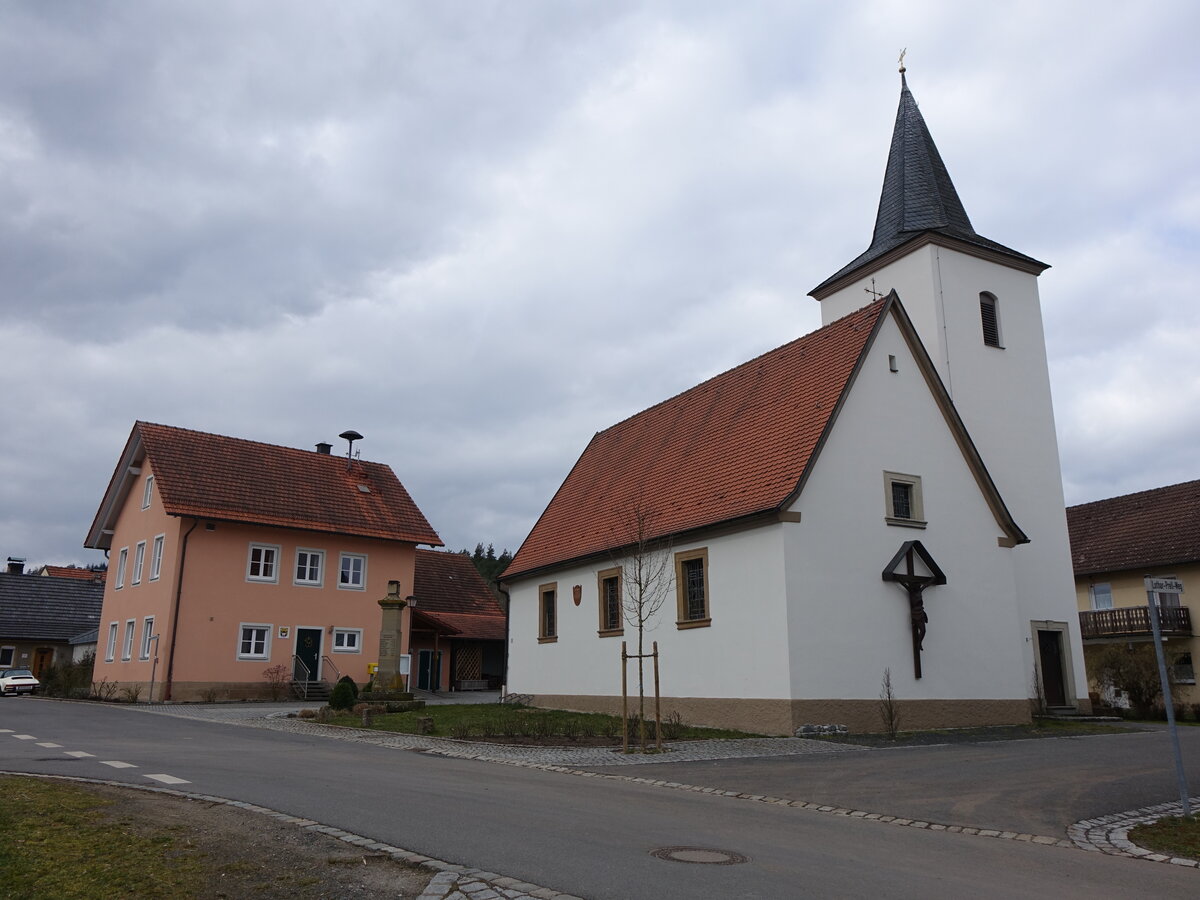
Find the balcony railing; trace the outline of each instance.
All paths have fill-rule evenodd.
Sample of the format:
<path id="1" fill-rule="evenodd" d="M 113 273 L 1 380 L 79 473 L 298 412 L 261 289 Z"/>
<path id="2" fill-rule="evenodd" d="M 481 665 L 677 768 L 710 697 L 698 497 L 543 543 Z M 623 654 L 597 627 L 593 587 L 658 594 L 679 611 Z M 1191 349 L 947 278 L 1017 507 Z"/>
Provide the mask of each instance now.
<path id="1" fill-rule="evenodd" d="M 1081 637 L 1085 640 L 1094 639 L 1151 636 L 1152 632 L 1148 606 L 1139 606 L 1080 612 Z M 1159 606 L 1158 610 L 1161 635 L 1168 637 L 1191 636 L 1192 630 L 1189 607 Z"/>

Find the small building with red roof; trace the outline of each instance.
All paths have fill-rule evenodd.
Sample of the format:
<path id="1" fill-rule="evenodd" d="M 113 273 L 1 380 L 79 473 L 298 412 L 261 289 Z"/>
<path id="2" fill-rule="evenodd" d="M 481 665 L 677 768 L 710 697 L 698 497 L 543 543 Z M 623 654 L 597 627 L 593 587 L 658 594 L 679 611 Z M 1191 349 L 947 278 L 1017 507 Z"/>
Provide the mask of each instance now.
<path id="1" fill-rule="evenodd" d="M 305 688 L 330 684 L 346 674 L 363 683 L 378 653 L 381 618 L 378 600 L 388 593 L 388 581 L 400 581 L 401 597 L 412 593 L 417 545 L 441 546 L 441 540 L 388 465 L 332 455 L 326 442 L 309 451 L 139 421 L 134 424 L 84 544 L 108 552 L 109 558 L 94 677 L 131 688 L 144 699 L 184 700 L 243 698 L 267 695 L 270 671 Z M 405 621 L 402 633 L 406 642 L 411 626 Z"/>
<path id="2" fill-rule="evenodd" d="M 502 686 L 505 666 L 506 615 L 492 591 L 466 554 L 417 549 L 415 561 L 415 589 L 410 600 L 412 636 L 410 650 L 413 656 L 412 687 L 425 691 L 497 690 Z"/>

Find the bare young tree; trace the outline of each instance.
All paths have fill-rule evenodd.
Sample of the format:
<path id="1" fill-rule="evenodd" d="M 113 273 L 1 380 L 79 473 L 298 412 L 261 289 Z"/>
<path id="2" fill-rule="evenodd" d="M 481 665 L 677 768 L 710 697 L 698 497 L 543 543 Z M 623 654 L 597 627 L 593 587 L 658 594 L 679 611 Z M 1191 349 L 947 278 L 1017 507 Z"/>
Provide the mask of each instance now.
<path id="1" fill-rule="evenodd" d="M 637 630 L 639 739 L 642 750 L 646 750 L 645 711 L 645 633 L 656 628 L 655 618 L 672 591 L 674 574 L 669 539 L 656 536 L 654 528 L 655 512 L 640 501 L 634 501 L 628 506 L 624 524 L 625 534 L 620 540 L 626 551 L 617 561 L 620 572 L 621 611 L 624 622 Z"/>

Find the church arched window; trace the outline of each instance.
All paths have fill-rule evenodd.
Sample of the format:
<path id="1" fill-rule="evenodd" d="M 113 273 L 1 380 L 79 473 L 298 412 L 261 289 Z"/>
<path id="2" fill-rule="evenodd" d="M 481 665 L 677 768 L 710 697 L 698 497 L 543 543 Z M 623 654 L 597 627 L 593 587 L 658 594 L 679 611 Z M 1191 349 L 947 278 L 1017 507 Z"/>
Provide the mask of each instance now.
<path id="1" fill-rule="evenodd" d="M 995 347 L 1002 348 L 998 305 L 998 301 L 995 295 L 988 292 L 981 292 L 979 296 L 983 338 L 985 345 Z"/>

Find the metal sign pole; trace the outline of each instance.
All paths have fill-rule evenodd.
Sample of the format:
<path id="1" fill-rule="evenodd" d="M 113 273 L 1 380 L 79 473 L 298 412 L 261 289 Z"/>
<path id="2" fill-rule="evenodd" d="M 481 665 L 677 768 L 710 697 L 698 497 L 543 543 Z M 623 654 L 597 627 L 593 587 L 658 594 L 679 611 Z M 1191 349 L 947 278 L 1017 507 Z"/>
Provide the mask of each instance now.
<path id="1" fill-rule="evenodd" d="M 1151 576 L 1145 576 L 1144 581 L 1146 589 L 1151 625 L 1168 725 L 1168 730 L 1172 745 L 1183 817 L 1190 816 L 1189 793 L 1182 758 L 1174 712 L 1172 698 L 1162 643 L 1161 630 L 1156 599 L 1156 592 L 1153 587 Z"/>

